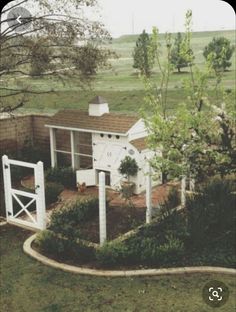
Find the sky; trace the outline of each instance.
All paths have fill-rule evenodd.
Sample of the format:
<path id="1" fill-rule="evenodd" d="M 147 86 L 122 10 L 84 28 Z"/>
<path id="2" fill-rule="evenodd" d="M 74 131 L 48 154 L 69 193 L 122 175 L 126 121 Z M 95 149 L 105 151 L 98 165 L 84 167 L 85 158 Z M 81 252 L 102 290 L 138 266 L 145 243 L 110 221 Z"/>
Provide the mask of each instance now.
<path id="1" fill-rule="evenodd" d="M 193 13 L 193 31 L 218 30 L 235 29 L 235 13 L 232 7 L 227 2 L 219 0 L 98 0 L 101 15 L 100 19 L 105 25 L 106 29 L 110 32 L 113 37 L 118 37 L 125 34 L 141 33 L 144 28 L 147 32 L 151 32 L 153 26 L 157 26 L 160 32 L 176 32 L 184 30 L 184 22 L 185 14 L 188 9 L 191 9 Z"/>
<path id="2" fill-rule="evenodd" d="M 192 9 L 193 15 L 192 22 L 193 20 L 192 31 L 220 30 L 235 29 L 235 13 L 230 4 L 222 0 L 97 0 L 98 5 L 93 8 L 85 8 L 79 13 L 93 20 L 100 20 L 113 37 L 118 37 L 125 34 L 140 34 L 144 29 L 150 33 L 153 26 L 157 27 L 161 33 L 166 32 L 178 32 L 184 31 L 185 14 L 188 9 Z M 29 9 L 32 15 L 40 12 L 37 8 L 35 0 L 29 0 L 27 5 L 22 5 Z M 22 0 L 16 0 L 9 3 L 10 6 Z M 57 2 L 57 0 L 46 0 L 50 3 Z M 65 7 L 70 11 L 69 2 Z M 75 15 L 74 10 L 72 15 Z"/>

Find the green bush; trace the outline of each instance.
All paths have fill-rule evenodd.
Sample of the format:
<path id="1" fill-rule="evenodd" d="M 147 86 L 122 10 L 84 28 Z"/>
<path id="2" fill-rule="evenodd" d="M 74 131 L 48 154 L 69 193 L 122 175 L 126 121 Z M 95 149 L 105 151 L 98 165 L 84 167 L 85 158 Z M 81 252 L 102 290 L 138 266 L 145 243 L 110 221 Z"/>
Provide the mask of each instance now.
<path id="1" fill-rule="evenodd" d="M 51 182 L 61 183 L 64 187 L 68 188 L 72 188 L 72 189 L 76 187 L 76 172 L 70 167 L 64 167 L 60 168 L 56 167 L 54 168 L 50 168 L 50 169 L 46 171 L 46 181 Z"/>
<path id="2" fill-rule="evenodd" d="M 83 242 L 65 238 L 58 235 L 52 231 L 46 230 L 39 233 L 36 238 L 35 243 L 37 247 L 40 251 L 45 253 L 50 256 L 54 256 L 62 260 L 67 260 L 71 261 L 71 259 L 79 263 L 83 263 L 88 262 L 95 259 L 95 251 L 93 247 L 87 245 Z"/>
<path id="3" fill-rule="evenodd" d="M 46 206 L 48 206 L 53 203 L 57 201 L 58 199 L 59 194 L 63 191 L 64 188 L 62 184 L 51 182 L 47 182 L 45 186 L 45 196 Z"/>
<path id="4" fill-rule="evenodd" d="M 220 241 L 224 244 L 228 244 L 230 245 L 234 244 L 235 232 L 235 223 L 236 219 L 235 210 L 235 186 L 233 180 L 226 180 L 214 179 L 205 185 L 200 187 L 197 194 L 187 199 L 186 204 L 187 218 L 189 237 L 189 248 L 200 248 L 204 246 L 214 245 L 218 245 Z"/>
<path id="5" fill-rule="evenodd" d="M 105 244 L 96 251 L 96 258 L 100 264 L 104 266 L 135 265 L 156 265 L 160 266 L 181 264 L 185 251 L 184 247 L 184 243 L 179 239 L 170 234 L 171 235 L 166 235 L 165 240 L 161 245 L 155 237 L 144 237 L 136 236 L 128 241 L 118 242 L 120 241 L 110 242 Z"/>
<path id="6" fill-rule="evenodd" d="M 97 260 L 101 265 L 109 267 L 110 266 L 121 265 L 125 263 L 128 254 L 128 250 L 126 246 L 121 242 L 116 241 L 112 242 L 108 242 L 103 245 L 103 246 L 96 250 L 96 258 Z"/>
<path id="7" fill-rule="evenodd" d="M 130 157 L 131 156 L 127 156 L 121 161 L 118 171 L 123 175 L 127 176 L 129 179 L 129 176 L 134 176 L 136 175 L 138 171 L 138 167 L 137 163 L 135 159 Z"/>
<path id="8" fill-rule="evenodd" d="M 79 224 L 88 220 L 98 215 L 99 209 L 99 203 L 98 198 L 88 198 L 90 199 L 79 200 L 75 202 L 70 203 L 63 207 L 54 211 L 51 216 L 50 226 L 50 230 L 55 231 L 53 232 L 59 233 L 69 238 L 72 237 L 80 237 L 79 228 Z"/>

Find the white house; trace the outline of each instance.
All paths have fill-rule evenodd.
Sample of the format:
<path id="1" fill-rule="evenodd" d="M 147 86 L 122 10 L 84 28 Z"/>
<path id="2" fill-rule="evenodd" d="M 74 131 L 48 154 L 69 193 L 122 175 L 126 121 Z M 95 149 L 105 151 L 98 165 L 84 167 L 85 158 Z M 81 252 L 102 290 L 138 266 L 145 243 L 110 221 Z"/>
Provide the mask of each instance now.
<path id="1" fill-rule="evenodd" d="M 137 176 L 130 178 L 136 184 L 135 193 L 138 194 L 145 189 L 145 177 L 147 166 L 147 160 L 153 156 L 153 152 L 148 149 L 146 143 L 145 138 L 147 134 L 143 120 L 136 116 L 131 116 L 126 114 L 110 113 L 108 103 L 101 97 L 97 95 L 89 104 L 88 111 L 76 110 L 61 110 L 52 117 L 46 127 L 49 127 L 50 133 L 51 163 L 52 167 L 59 165 L 59 158 L 64 157 L 63 160 L 77 170 L 77 182 L 81 183 L 85 182 L 87 186 L 97 185 L 98 181 L 98 173 L 103 170 L 106 175 L 106 185 L 115 189 L 119 188 L 122 177 L 118 170 L 121 161 L 125 156 L 129 155 L 136 160 L 139 168 Z M 156 184 L 161 181 L 155 181 Z"/>

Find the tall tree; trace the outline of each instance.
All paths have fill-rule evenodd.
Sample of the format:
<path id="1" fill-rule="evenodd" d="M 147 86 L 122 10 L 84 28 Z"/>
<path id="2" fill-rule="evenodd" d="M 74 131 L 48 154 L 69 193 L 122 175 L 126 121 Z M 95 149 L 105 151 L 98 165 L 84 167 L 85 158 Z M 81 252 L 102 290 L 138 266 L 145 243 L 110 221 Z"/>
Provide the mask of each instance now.
<path id="1" fill-rule="evenodd" d="M 144 109 L 144 117 L 149 136 L 148 136 L 150 147 L 157 153 L 152 160 L 152 166 L 158 172 L 168 173 L 169 177 L 191 176 L 197 180 L 201 180 L 217 173 L 223 176 L 229 173 L 236 172 L 236 151 L 235 138 L 236 136 L 234 122 L 235 114 L 224 92 L 221 92 L 221 96 L 219 100 L 212 103 L 208 98 L 207 88 L 209 87 L 208 79 L 210 73 L 208 63 L 204 71 L 192 65 L 194 56 L 191 52 L 191 27 L 192 11 L 186 12 L 186 31 L 181 52 L 187 59 L 190 72 L 190 77 L 184 84 L 186 91 L 189 95 L 190 103 L 182 103 L 177 108 L 175 113 L 169 114 L 162 100 L 164 89 L 168 94 L 168 78 L 170 71 L 170 57 L 166 61 L 166 69 L 160 71 L 165 79 L 162 79 L 159 88 L 152 83 L 149 78 L 146 91 L 146 105 Z M 218 83 L 216 88 L 220 89 Z"/>
<path id="2" fill-rule="evenodd" d="M 54 0 L 50 1 L 42 0 L 17 0 L 11 2 L 2 9 L 0 23 L 1 27 L 0 40 L 0 78 L 2 83 L 0 89 L 1 94 L 0 103 L 0 112 L 12 112 L 16 109 L 24 105 L 29 94 L 38 94 L 42 92 L 53 92 L 49 84 L 47 89 L 43 91 L 34 86 L 27 77 L 33 78 L 50 76 L 54 79 L 59 79 L 65 82 L 74 78 L 78 86 L 83 86 L 88 84 L 91 78 L 91 74 L 95 73 L 98 67 L 106 65 L 109 55 L 108 51 L 100 48 L 100 44 L 110 40 L 110 36 L 101 23 L 89 20 L 85 17 L 86 9 L 96 5 L 96 0 Z M 11 24 L 12 17 L 9 12 L 21 7 L 27 8 L 33 15 L 21 20 L 24 25 L 22 30 L 22 24 L 17 23 Z M 90 68 L 85 70 L 84 65 L 89 59 Z M 93 59 L 91 64 L 91 54 Z"/>
<path id="3" fill-rule="evenodd" d="M 183 38 L 180 32 L 178 32 L 174 42 L 174 44 L 171 50 L 171 56 L 170 60 L 174 67 L 177 68 L 179 74 L 181 72 L 181 68 L 187 67 L 188 65 L 188 61 L 184 55 L 183 56 L 181 47 L 183 43 Z"/>
<path id="4" fill-rule="evenodd" d="M 206 60 L 210 60 L 212 62 L 212 66 L 213 68 L 216 72 L 221 71 L 225 71 L 229 66 L 230 68 L 231 64 L 230 60 L 234 51 L 234 46 L 232 46 L 230 40 L 224 37 L 220 37 L 216 38 L 214 37 L 210 43 L 204 48 L 203 54 Z"/>
<path id="5" fill-rule="evenodd" d="M 154 56 L 151 47 L 151 41 L 149 35 L 143 29 L 143 31 L 139 36 L 136 42 L 136 45 L 133 52 L 133 58 L 134 60 L 133 67 L 139 69 L 142 75 L 144 75 L 148 78 L 151 74 L 151 69 L 153 68 L 154 62 Z"/>

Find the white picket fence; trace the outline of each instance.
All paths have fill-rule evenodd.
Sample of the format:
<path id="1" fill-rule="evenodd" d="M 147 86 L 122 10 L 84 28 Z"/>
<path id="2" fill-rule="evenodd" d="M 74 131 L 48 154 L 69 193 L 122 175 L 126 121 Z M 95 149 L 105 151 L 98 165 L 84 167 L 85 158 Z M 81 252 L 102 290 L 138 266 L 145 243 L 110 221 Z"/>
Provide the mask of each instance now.
<path id="1" fill-rule="evenodd" d="M 10 159 L 5 155 L 2 158 L 3 171 L 4 185 L 5 201 L 7 222 L 20 226 L 27 227 L 37 230 L 42 230 L 46 228 L 46 217 L 45 200 L 44 177 L 43 163 L 40 161 L 36 164 L 21 161 Z M 25 167 L 34 169 L 35 188 L 35 192 L 29 192 L 16 189 L 12 187 L 11 174 L 11 165 Z M 14 210 L 13 199 L 17 203 L 20 208 L 16 212 Z M 24 204 L 21 199 L 25 197 L 30 199 L 27 204 Z M 29 208 L 35 203 L 36 207 L 36 211 L 30 211 Z"/>

